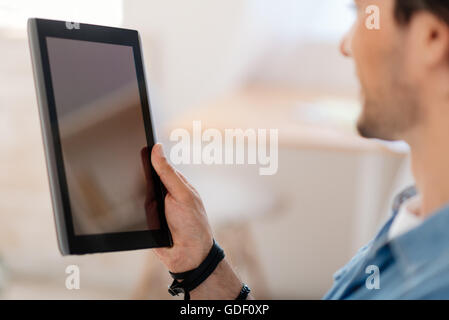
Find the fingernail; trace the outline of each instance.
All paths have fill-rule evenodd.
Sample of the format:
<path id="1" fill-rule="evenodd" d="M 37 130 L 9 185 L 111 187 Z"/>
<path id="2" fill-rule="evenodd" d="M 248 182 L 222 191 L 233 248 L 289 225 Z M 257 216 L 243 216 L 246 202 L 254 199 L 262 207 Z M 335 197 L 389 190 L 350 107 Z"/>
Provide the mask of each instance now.
<path id="1" fill-rule="evenodd" d="M 160 143 L 158 143 L 157 151 L 158 155 L 158 156 L 162 157 L 166 157 L 165 156 L 163 148 L 163 145 Z"/>

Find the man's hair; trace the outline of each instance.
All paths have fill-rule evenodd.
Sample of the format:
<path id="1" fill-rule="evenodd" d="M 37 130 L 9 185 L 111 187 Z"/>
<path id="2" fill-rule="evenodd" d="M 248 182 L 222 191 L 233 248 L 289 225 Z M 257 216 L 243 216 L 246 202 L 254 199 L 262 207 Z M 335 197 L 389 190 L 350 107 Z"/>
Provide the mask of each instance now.
<path id="1" fill-rule="evenodd" d="M 400 24 L 407 24 L 411 19 L 414 14 L 420 11 L 427 11 L 433 14 L 449 25 L 449 0 L 396 0 L 395 11 L 395 17 Z"/>

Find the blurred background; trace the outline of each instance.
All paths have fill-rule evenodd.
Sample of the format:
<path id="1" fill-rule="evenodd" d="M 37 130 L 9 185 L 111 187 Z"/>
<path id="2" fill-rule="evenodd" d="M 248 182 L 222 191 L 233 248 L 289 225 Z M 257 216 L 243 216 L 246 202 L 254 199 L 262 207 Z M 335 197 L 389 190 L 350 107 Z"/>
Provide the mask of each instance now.
<path id="1" fill-rule="evenodd" d="M 256 298 L 281 299 L 319 299 L 332 284 L 332 274 L 371 238 L 389 213 L 392 197 L 400 189 L 413 183 L 409 170 L 408 147 L 402 142 L 388 144 L 360 139 L 355 132 L 355 122 L 360 109 L 358 97 L 359 90 L 352 61 L 341 57 L 338 50 L 339 40 L 355 19 L 350 0 L 285 0 L 276 2 L 265 0 L 165 0 L 104 0 L 52 1 L 0 0 L 0 299 L 129 299 L 171 299 L 166 290 L 170 280 L 167 272 L 149 250 L 68 257 L 62 257 L 58 251 L 26 31 L 26 18 L 35 17 L 75 21 L 136 29 L 141 33 L 154 122 L 158 139 L 170 148 L 169 134 L 175 127 L 192 130 L 192 120 L 201 120 L 203 127 L 279 129 L 279 171 L 274 176 L 258 176 L 258 166 L 183 165 L 178 167 L 200 191 L 217 238 L 240 275 L 253 289 Z M 72 264 L 79 265 L 81 274 L 81 290 L 67 290 L 65 268 Z"/>

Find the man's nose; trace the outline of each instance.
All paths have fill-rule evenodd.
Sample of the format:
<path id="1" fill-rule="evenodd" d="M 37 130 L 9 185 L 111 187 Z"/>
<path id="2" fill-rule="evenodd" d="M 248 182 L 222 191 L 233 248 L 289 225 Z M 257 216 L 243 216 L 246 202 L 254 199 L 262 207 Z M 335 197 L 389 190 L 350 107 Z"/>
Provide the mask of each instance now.
<path id="1" fill-rule="evenodd" d="M 349 33 L 342 38 L 342 39 L 340 43 L 340 51 L 343 56 L 347 57 L 351 57 L 351 52 L 350 47 L 351 49 L 350 38 Z"/>

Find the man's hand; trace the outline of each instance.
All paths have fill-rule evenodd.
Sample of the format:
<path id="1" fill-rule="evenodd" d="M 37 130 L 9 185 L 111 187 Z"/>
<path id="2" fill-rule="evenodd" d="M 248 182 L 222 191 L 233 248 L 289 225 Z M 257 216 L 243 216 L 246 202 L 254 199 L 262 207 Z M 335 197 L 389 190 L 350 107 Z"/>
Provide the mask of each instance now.
<path id="1" fill-rule="evenodd" d="M 173 242 L 173 246 L 169 248 L 157 248 L 153 250 L 159 258 L 167 267 L 169 271 L 177 273 L 187 271 L 198 267 L 206 257 L 212 247 L 213 241 L 212 233 L 203 204 L 198 193 L 187 181 L 183 175 L 169 164 L 164 154 L 163 149 L 161 144 L 156 144 L 153 148 L 151 154 L 151 161 L 154 168 L 168 192 L 165 199 L 165 212 L 168 225 L 172 235 Z M 145 162 L 149 158 L 147 153 L 145 157 L 145 148 L 143 154 L 143 159 L 145 171 L 148 171 L 149 166 Z"/>
<path id="2" fill-rule="evenodd" d="M 164 154 L 161 144 L 156 144 L 153 148 L 151 154 L 151 161 L 155 170 L 168 192 L 165 198 L 165 212 L 167 223 L 172 235 L 173 243 L 172 248 L 155 248 L 154 252 L 170 271 L 176 273 L 189 271 L 198 267 L 204 260 L 208 254 L 213 244 L 213 236 L 203 204 L 198 193 L 188 182 L 184 176 L 169 164 Z M 243 285 L 225 258 L 218 265 L 214 272 L 202 283 L 190 293 L 191 299 L 235 299 Z M 142 152 L 143 165 L 147 179 L 150 184 L 150 167 L 148 161 L 148 151 L 146 147 Z M 155 198 L 151 196 L 151 186 L 149 186 L 146 204 L 147 209 L 154 207 Z"/>

